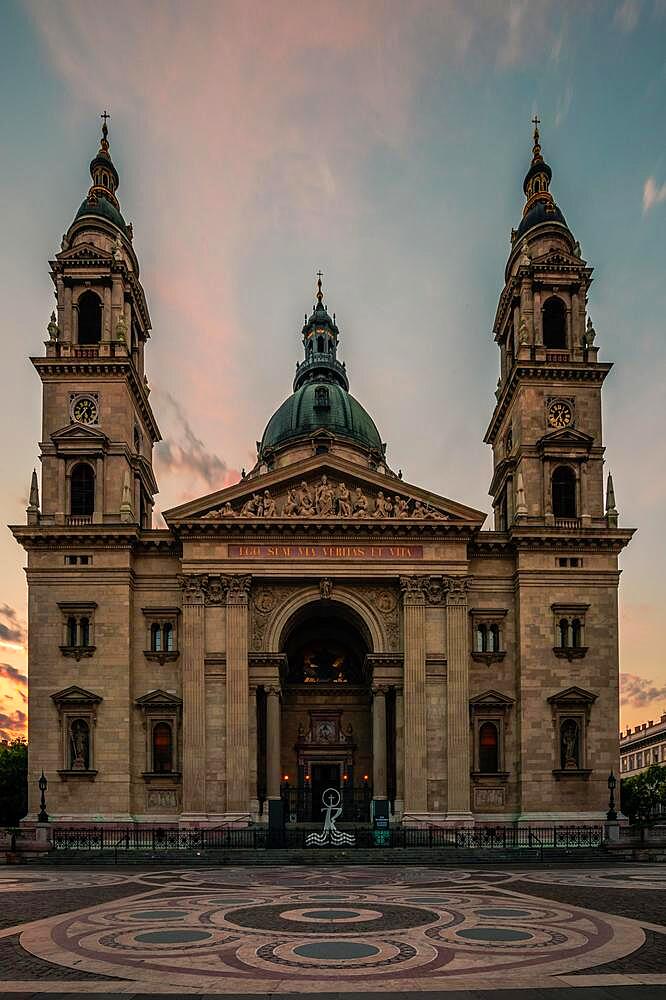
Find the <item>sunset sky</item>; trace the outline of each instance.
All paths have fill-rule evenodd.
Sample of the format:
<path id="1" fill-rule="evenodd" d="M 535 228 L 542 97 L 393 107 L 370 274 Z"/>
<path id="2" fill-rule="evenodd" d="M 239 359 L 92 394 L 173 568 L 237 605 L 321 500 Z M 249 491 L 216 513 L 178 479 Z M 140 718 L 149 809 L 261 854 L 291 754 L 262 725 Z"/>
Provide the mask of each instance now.
<path id="1" fill-rule="evenodd" d="M 666 462 L 664 443 L 666 343 L 666 0 L 581 0 L 551 4 L 537 0 L 244 0 L 90 3 L 4 0 L 0 8 L 0 215 L 3 225 L 1 286 L 3 350 L 0 407 L 3 447 L 0 522 L 24 523 L 31 470 L 37 465 L 41 402 L 39 380 L 27 358 L 41 353 L 54 297 L 47 267 L 89 186 L 88 163 L 98 148 L 99 113 L 109 107 L 111 152 L 120 174 L 119 202 L 133 229 L 154 328 L 146 356 L 153 406 L 165 440 L 156 455 L 160 510 L 233 482 L 254 463 L 255 445 L 270 415 L 290 390 L 304 312 L 312 308 L 315 270 L 322 268 L 327 302 L 337 315 L 352 392 L 374 416 L 394 468 L 402 468 L 406 480 L 488 512 L 492 454 L 482 441 L 494 401 L 499 359 L 491 330 L 510 242 L 523 205 L 522 180 L 531 157 L 531 116 L 539 112 L 544 156 L 553 169 L 552 192 L 595 272 L 589 304 L 602 360 L 616 363 L 604 389 L 606 461 L 613 474 L 621 524 L 640 529 L 621 561 L 621 659 L 624 725 L 656 719 L 666 710 L 664 647 Z M 0 531 L 0 737 L 24 732 L 26 721 L 26 597 L 23 552 L 6 529 Z"/>

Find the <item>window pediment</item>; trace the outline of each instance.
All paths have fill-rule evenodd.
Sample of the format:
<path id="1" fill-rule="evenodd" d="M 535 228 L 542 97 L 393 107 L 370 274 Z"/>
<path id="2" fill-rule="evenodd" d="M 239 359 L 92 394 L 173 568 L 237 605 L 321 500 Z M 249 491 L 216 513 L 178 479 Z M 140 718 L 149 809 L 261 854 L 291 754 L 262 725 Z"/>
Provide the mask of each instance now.
<path id="1" fill-rule="evenodd" d="M 572 686 L 556 694 L 551 696 L 547 699 L 550 704 L 555 707 L 564 709 L 575 706 L 589 706 L 595 702 L 598 696 L 591 692 L 576 686 Z"/>
<path id="2" fill-rule="evenodd" d="M 516 703 L 514 699 L 492 689 L 485 692 L 470 699 L 470 710 L 475 711 L 486 709 L 495 709 L 508 710 Z"/>
<path id="3" fill-rule="evenodd" d="M 158 712 L 169 711 L 171 712 L 179 710 L 182 706 L 182 699 L 175 695 L 160 689 L 156 689 L 136 699 L 135 705 L 147 713 L 154 711 Z"/>
<path id="4" fill-rule="evenodd" d="M 59 709 L 70 707 L 87 706 L 95 706 L 103 701 L 103 697 L 75 685 L 73 685 L 51 695 L 52 699 Z"/>

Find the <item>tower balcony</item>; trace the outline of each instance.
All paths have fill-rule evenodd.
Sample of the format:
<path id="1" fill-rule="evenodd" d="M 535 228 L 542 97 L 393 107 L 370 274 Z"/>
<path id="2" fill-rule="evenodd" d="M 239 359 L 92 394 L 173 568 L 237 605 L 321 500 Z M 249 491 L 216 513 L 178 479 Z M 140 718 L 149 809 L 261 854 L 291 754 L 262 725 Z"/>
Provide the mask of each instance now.
<path id="1" fill-rule="evenodd" d="M 350 389 L 346 371 L 345 364 L 325 353 L 319 354 L 315 353 L 313 356 L 297 364 L 293 387 L 294 391 L 306 382 L 319 376 L 327 377 L 341 384 L 346 390 Z"/>
<path id="2" fill-rule="evenodd" d="M 46 354 L 47 358 L 86 360 L 93 360 L 113 358 L 127 358 L 130 354 L 127 343 L 119 341 L 104 341 L 97 344 L 80 345 L 65 341 L 47 341 L 46 346 Z"/>

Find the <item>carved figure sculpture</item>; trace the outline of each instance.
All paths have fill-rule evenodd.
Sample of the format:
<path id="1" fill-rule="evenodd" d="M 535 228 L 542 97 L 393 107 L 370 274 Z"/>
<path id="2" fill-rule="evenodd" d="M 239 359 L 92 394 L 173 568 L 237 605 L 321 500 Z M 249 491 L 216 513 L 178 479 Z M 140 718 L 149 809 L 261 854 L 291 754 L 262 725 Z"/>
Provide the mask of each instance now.
<path id="1" fill-rule="evenodd" d="M 421 502 L 417 500 L 415 503 L 414 509 L 411 516 L 415 519 L 426 519 L 428 515 L 428 512 Z"/>
<path id="2" fill-rule="evenodd" d="M 260 496 L 256 493 L 254 493 L 251 498 L 246 501 L 241 510 L 241 516 L 250 517 L 260 517 L 263 513 L 263 504 Z"/>
<path id="3" fill-rule="evenodd" d="M 584 336 L 584 346 L 589 347 L 593 347 L 596 335 L 596 332 L 592 324 L 591 318 L 588 314 L 587 320 L 587 324 Z"/>
<path id="4" fill-rule="evenodd" d="M 390 515 L 387 510 L 387 502 L 382 490 L 378 492 L 375 502 L 374 516 L 379 519 L 385 518 Z"/>
<path id="5" fill-rule="evenodd" d="M 283 506 L 282 514 L 286 517 L 294 516 L 299 512 L 300 506 L 298 497 L 295 489 L 288 489 L 287 498 Z"/>
<path id="6" fill-rule="evenodd" d="M 224 506 L 222 513 L 224 517 L 231 517 L 235 516 L 235 513 L 230 502 L 228 500 Z"/>
<path id="7" fill-rule="evenodd" d="M 313 517 L 315 514 L 315 508 L 312 496 L 306 482 L 302 480 L 300 488 L 300 514 L 304 517 Z"/>
<path id="8" fill-rule="evenodd" d="M 403 498 L 396 496 L 395 499 L 395 517 L 398 519 L 404 519 L 410 517 L 409 508 L 409 502 Z"/>
<path id="9" fill-rule="evenodd" d="M 268 518 L 271 517 L 275 517 L 277 513 L 275 502 L 267 488 L 263 495 L 263 516 Z"/>
<path id="10" fill-rule="evenodd" d="M 127 338 L 127 324 L 125 320 L 124 315 L 121 313 L 116 324 L 115 335 L 116 333 L 116 340 L 122 342 L 126 342 Z"/>
<path id="11" fill-rule="evenodd" d="M 368 504 L 367 499 L 359 486 L 355 491 L 353 507 L 353 516 L 357 518 L 363 518 L 367 517 L 367 510 Z"/>
<path id="12" fill-rule="evenodd" d="M 338 512 L 341 517 L 350 518 L 352 511 L 352 500 L 350 492 L 345 483 L 341 482 L 339 485 L 337 499 Z"/>
<path id="13" fill-rule="evenodd" d="M 529 340 L 529 332 L 527 322 L 525 317 L 521 315 L 519 326 L 518 337 L 520 345 L 526 345 Z"/>
<path id="14" fill-rule="evenodd" d="M 334 491 L 328 482 L 326 475 L 322 475 L 320 484 L 316 487 L 315 494 L 315 498 L 316 512 L 319 516 L 328 517 L 333 514 L 333 507 L 335 496 Z"/>
<path id="15" fill-rule="evenodd" d="M 72 770 L 87 770 L 89 765 L 89 729 L 87 724 L 84 720 L 78 719 L 72 723 L 71 730 Z"/>
<path id="16" fill-rule="evenodd" d="M 576 723 L 573 719 L 569 719 L 562 725 L 561 732 L 562 769 L 577 769 L 579 765 L 578 762 L 578 727 Z"/>
<path id="17" fill-rule="evenodd" d="M 59 329 L 56 320 L 56 315 L 54 311 L 52 311 L 49 323 L 47 327 L 48 332 L 50 341 L 57 341 L 59 334 Z"/>

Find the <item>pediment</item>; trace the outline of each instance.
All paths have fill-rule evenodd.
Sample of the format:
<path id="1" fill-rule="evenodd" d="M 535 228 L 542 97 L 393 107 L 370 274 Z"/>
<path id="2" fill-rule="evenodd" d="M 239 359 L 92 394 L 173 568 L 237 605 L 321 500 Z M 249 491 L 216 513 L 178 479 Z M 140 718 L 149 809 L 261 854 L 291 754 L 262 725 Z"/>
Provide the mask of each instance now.
<path id="1" fill-rule="evenodd" d="M 542 436 L 537 443 L 539 447 L 564 448 L 568 449 L 573 448 L 584 448 L 588 451 L 592 446 L 594 442 L 593 437 L 575 428 L 565 428 L 551 431 Z"/>
<path id="2" fill-rule="evenodd" d="M 556 268 L 567 267 L 577 267 L 586 266 L 586 262 L 580 257 L 578 257 L 559 248 L 552 249 L 541 255 L 533 257 L 531 263 L 536 266 Z"/>
<path id="3" fill-rule="evenodd" d="M 108 251 L 101 249 L 92 243 L 88 242 L 83 242 L 64 250 L 56 254 L 56 259 L 60 264 L 75 263 L 94 260 L 102 262 L 106 264 L 112 260 L 112 253 Z"/>
<path id="4" fill-rule="evenodd" d="M 551 696 L 547 699 L 549 703 L 559 706 L 587 704 L 591 704 L 598 698 L 595 694 L 577 686 L 572 686 L 556 694 Z"/>
<path id="5" fill-rule="evenodd" d="M 51 440 L 55 443 L 65 443 L 71 441 L 96 443 L 94 444 L 105 443 L 108 441 L 107 435 L 97 427 L 84 424 L 73 423 L 54 431 L 51 435 Z"/>
<path id="6" fill-rule="evenodd" d="M 102 697 L 78 686 L 72 685 L 56 693 L 51 695 L 52 700 L 60 707 L 65 707 L 68 705 L 90 705 L 99 704 L 103 699 Z"/>
<path id="7" fill-rule="evenodd" d="M 156 707 L 168 707 L 177 708 L 183 705 L 180 698 L 161 689 L 156 689 L 136 699 L 135 704 L 139 707 L 143 708 Z"/>
<path id="8" fill-rule="evenodd" d="M 485 519 L 484 513 L 399 480 L 329 454 L 325 456 L 316 456 L 277 470 L 243 480 L 235 485 L 165 512 L 164 517 L 170 526 L 192 520 L 219 521 L 273 521 L 296 520 L 453 522 L 479 528 Z"/>
<path id="9" fill-rule="evenodd" d="M 499 705 L 509 707 L 515 703 L 514 699 L 494 690 L 491 689 L 470 699 L 470 706 L 477 708 L 490 707 Z"/>

